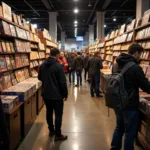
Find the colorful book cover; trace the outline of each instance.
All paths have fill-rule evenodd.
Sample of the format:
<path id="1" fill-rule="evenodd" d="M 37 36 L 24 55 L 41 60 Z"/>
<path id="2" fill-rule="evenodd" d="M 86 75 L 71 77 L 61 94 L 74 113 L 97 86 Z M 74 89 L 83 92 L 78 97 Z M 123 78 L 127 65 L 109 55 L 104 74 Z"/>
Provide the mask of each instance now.
<path id="1" fill-rule="evenodd" d="M 26 68 L 22 71 L 24 71 L 24 75 L 25 79 L 29 78 L 30 76 L 29 77 L 29 72 L 28 68 Z"/>
<path id="2" fill-rule="evenodd" d="M 5 58 L 7 66 L 8 71 L 9 70 L 12 70 L 12 65 L 10 59 L 11 58 L 7 55 L 6 54 Z"/>
<path id="3" fill-rule="evenodd" d="M 17 24 L 18 24 L 17 18 L 16 14 L 13 13 L 12 15 L 13 19 L 13 22 Z"/>
<path id="4" fill-rule="evenodd" d="M 13 85 L 16 85 L 17 83 L 17 81 L 14 73 L 12 72 L 10 72 L 10 77 Z"/>
<path id="5" fill-rule="evenodd" d="M 9 6 L 3 2 L 2 1 L 3 14 L 3 16 L 4 18 L 10 20 L 8 21 L 12 21 L 11 8 L 10 6 Z"/>
<path id="6" fill-rule="evenodd" d="M 15 60 L 16 68 L 19 68 L 23 66 L 22 63 L 20 54 L 16 54 L 15 56 Z"/>
<path id="7" fill-rule="evenodd" d="M 15 60 L 13 56 L 11 54 L 10 58 L 13 70 L 14 69 L 16 68 Z"/>
<path id="8" fill-rule="evenodd" d="M 2 75 L 0 78 L 0 91 L 4 90 L 4 77 Z"/>
<path id="9" fill-rule="evenodd" d="M 12 52 L 14 53 L 15 52 L 13 43 L 11 41 L 10 43 L 10 47 Z"/>
<path id="10" fill-rule="evenodd" d="M 14 26 L 10 24 L 11 35 L 16 37 L 17 36 L 15 27 Z"/>
<path id="11" fill-rule="evenodd" d="M 0 56 L 0 72 L 7 71 L 7 67 L 6 63 L 5 58 L 4 56 Z"/>
<path id="12" fill-rule="evenodd" d="M 12 84 L 9 72 L 5 73 L 4 74 L 4 87 L 5 89 L 11 87 L 12 85 Z"/>
<path id="13" fill-rule="evenodd" d="M 6 48 L 8 53 L 11 53 L 10 43 L 8 42 L 6 42 Z"/>
<path id="14" fill-rule="evenodd" d="M 0 43 L 2 44 L 2 48 L 4 53 L 7 52 L 6 45 L 7 44 L 3 41 Z"/>
<path id="15" fill-rule="evenodd" d="M 3 33 L 7 35 L 11 35 L 10 27 L 9 24 L 4 21 L 2 21 L 3 29 Z"/>

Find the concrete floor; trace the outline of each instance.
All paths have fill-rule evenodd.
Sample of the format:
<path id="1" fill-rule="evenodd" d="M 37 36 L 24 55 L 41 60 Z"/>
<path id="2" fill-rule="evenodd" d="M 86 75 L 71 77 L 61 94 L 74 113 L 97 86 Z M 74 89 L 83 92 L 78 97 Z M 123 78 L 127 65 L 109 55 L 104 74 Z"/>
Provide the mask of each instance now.
<path id="1" fill-rule="evenodd" d="M 49 138 L 48 134 L 49 134 L 45 117 L 46 113 L 45 106 L 41 111 L 41 112 L 32 128 L 27 136 L 18 149 L 19 150 L 109 150 L 112 136 L 114 130 L 115 124 L 115 116 L 113 112 L 114 111 L 110 111 L 110 117 L 108 117 L 108 111 L 106 107 L 105 106 L 103 98 L 91 98 L 89 92 L 89 87 L 86 83 L 81 89 L 81 87 L 77 88 L 72 86 L 69 86 L 69 97 L 67 102 L 65 102 L 65 106 L 64 110 L 62 130 L 63 133 L 68 135 L 68 140 L 61 142 L 56 142 L 51 138 Z"/>

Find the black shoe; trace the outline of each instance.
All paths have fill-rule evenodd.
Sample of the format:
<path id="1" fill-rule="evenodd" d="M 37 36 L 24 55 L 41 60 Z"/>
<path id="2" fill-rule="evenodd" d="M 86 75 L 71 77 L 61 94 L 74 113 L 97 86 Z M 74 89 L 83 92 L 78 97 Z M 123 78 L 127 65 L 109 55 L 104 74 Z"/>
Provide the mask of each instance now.
<path id="1" fill-rule="evenodd" d="M 55 135 L 55 131 L 49 133 L 49 137 L 53 137 Z"/>
<path id="2" fill-rule="evenodd" d="M 104 96 L 100 95 L 97 95 L 96 97 L 100 97 L 99 98 Z"/>
<path id="3" fill-rule="evenodd" d="M 66 135 L 61 134 L 60 136 L 55 136 L 55 141 L 67 140 L 68 138 L 68 136 Z"/>

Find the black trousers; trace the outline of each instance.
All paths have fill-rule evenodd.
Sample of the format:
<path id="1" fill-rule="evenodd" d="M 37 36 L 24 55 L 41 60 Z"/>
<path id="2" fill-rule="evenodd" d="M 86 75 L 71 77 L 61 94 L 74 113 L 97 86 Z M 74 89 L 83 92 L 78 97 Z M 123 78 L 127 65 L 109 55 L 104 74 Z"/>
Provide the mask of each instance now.
<path id="1" fill-rule="evenodd" d="M 85 68 L 84 71 L 84 80 L 87 80 L 88 69 Z"/>
<path id="2" fill-rule="evenodd" d="M 79 85 L 79 81 L 81 86 L 82 82 L 82 70 L 76 70 L 77 78 L 77 85 Z"/>
<path id="3" fill-rule="evenodd" d="M 59 99 L 51 100 L 53 99 L 44 99 L 44 100 L 46 107 L 46 116 L 48 127 L 50 131 L 50 132 L 54 132 L 55 131 L 56 136 L 60 136 L 61 134 L 62 118 L 63 115 L 64 101 Z M 55 114 L 55 125 L 54 127 L 53 115 L 53 111 Z"/>

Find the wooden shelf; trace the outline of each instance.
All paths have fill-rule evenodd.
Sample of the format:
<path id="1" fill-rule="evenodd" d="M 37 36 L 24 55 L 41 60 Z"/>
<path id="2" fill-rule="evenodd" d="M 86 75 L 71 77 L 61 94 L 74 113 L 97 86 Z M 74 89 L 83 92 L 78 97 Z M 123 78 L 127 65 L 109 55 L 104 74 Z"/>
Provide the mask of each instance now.
<path id="1" fill-rule="evenodd" d="M 112 45 L 118 45 L 122 44 L 131 43 L 132 41 L 133 40 L 129 41 L 125 41 L 120 43 L 115 43 Z"/>
<path id="2" fill-rule="evenodd" d="M 150 22 L 144 25 L 138 26 L 140 27 L 135 28 L 135 31 L 146 28 L 146 27 L 150 26 Z"/>
<path id="3" fill-rule="evenodd" d="M 8 23 L 18 27 L 27 31 L 36 35 L 38 35 L 32 32 L 33 31 L 28 30 L 24 27 L 13 22 L 9 21 L 9 20 L 2 17 L 0 17 L 0 20 L 2 20 Z"/>
<path id="4" fill-rule="evenodd" d="M 113 55 L 113 53 L 111 54 L 107 54 L 106 52 L 106 55 Z"/>
<path id="5" fill-rule="evenodd" d="M 106 42 L 110 41 L 116 38 L 117 37 L 114 37 L 112 38 L 104 41 Z"/>
<path id="6" fill-rule="evenodd" d="M 21 52 L 9 53 L 3 52 L 5 53 L 0 53 L 0 55 L 9 55 L 22 54 L 30 54 L 30 52 Z"/>
<path id="7" fill-rule="evenodd" d="M 150 61 L 150 59 L 139 58 L 141 59 L 139 60 Z"/>
<path id="8" fill-rule="evenodd" d="M 29 65 L 24 66 L 20 67 L 17 68 L 4 71 L 1 71 L 0 73 L 5 73 L 6 72 L 18 70 L 26 67 L 29 67 Z"/>
<path id="9" fill-rule="evenodd" d="M 30 67 L 30 69 L 32 69 L 40 66 L 38 65 L 36 66 Z"/>
<path id="10" fill-rule="evenodd" d="M 139 41 L 150 40 L 150 36 L 148 37 L 147 37 L 140 39 L 135 39 L 135 41 Z"/>

